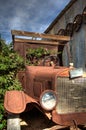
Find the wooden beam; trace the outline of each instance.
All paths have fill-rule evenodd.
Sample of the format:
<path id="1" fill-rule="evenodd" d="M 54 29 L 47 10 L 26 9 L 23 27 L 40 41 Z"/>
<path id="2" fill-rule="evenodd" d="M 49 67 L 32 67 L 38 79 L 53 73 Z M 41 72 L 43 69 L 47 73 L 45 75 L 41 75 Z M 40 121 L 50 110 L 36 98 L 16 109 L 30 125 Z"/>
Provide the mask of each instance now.
<path id="1" fill-rule="evenodd" d="M 11 30 L 11 34 L 15 36 L 25 36 L 35 38 L 40 38 L 49 39 L 57 41 L 67 41 L 65 42 L 70 41 L 70 37 L 68 36 L 55 35 L 51 34 L 47 34 L 39 33 L 31 32 L 21 31 L 15 30 Z"/>
<path id="2" fill-rule="evenodd" d="M 69 128 L 67 126 L 55 125 L 57 126 L 51 126 L 50 128 L 46 128 L 42 130 L 59 130 L 65 128 Z"/>
<path id="3" fill-rule="evenodd" d="M 59 42 L 53 41 L 49 41 L 45 40 L 47 41 L 43 40 L 36 40 L 24 39 L 20 38 L 16 38 L 15 37 L 14 42 L 26 43 L 37 44 L 49 45 L 56 46 L 61 45 L 65 45 L 60 43 Z"/>

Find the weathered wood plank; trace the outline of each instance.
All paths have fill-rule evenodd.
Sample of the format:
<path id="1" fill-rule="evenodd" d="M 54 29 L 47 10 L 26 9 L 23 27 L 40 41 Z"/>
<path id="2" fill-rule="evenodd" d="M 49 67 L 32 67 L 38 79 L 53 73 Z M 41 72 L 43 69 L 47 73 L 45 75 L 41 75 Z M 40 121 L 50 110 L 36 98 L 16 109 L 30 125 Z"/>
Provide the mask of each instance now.
<path id="1" fill-rule="evenodd" d="M 41 33 L 29 32 L 16 30 L 11 30 L 11 34 L 15 36 L 26 36 L 34 38 L 41 38 L 50 39 L 58 41 L 70 41 L 70 37 L 68 36 L 55 35 L 51 34 L 45 34 Z"/>
<path id="2" fill-rule="evenodd" d="M 50 45 L 56 46 L 61 45 L 65 45 L 58 42 L 52 41 L 37 40 L 33 40 L 27 39 L 17 38 L 16 39 L 15 37 L 14 42 L 26 43 L 30 43 L 35 44 L 33 43 L 37 44 Z"/>
<path id="3" fill-rule="evenodd" d="M 46 128 L 42 130 L 59 130 L 65 128 L 69 128 L 66 126 L 57 125 L 50 128 Z"/>

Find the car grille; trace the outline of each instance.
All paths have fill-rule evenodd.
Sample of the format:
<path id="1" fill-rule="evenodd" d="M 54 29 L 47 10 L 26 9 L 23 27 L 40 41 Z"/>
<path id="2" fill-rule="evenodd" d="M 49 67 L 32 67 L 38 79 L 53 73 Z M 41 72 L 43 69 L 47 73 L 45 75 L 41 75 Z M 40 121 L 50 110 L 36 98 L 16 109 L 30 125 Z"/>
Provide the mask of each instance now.
<path id="1" fill-rule="evenodd" d="M 75 113 L 86 112 L 86 78 L 79 78 L 71 79 L 63 77 L 57 77 L 56 89 L 58 97 L 58 105 L 57 103 L 56 109 L 57 113 L 62 114 Z"/>

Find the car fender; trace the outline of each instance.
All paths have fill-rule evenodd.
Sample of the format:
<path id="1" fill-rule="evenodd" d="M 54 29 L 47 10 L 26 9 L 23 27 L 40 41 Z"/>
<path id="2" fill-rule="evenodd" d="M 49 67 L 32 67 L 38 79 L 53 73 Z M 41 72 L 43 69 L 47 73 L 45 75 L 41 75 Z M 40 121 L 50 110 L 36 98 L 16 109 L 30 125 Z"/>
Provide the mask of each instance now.
<path id="1" fill-rule="evenodd" d="M 4 107 L 6 110 L 7 111 L 13 113 L 17 113 L 15 114 L 23 112 L 25 110 L 26 106 L 24 92 L 22 91 L 13 90 L 11 91 L 6 91 L 4 101 Z"/>
<path id="2" fill-rule="evenodd" d="M 4 107 L 7 112 L 12 113 L 18 114 L 24 111 L 25 111 L 26 105 L 29 103 L 34 103 L 38 105 L 39 106 L 40 106 L 38 102 L 33 98 L 28 95 L 22 91 L 14 90 L 10 91 L 6 91 L 4 101 Z"/>

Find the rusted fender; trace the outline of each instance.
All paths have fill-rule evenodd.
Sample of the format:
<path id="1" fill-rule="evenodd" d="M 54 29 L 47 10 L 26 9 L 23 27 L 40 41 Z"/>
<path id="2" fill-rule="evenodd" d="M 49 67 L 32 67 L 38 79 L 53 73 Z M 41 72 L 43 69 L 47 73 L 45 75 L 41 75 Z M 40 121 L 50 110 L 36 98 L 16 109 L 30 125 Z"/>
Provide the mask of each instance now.
<path id="1" fill-rule="evenodd" d="M 18 114 L 24 111 L 26 107 L 26 104 L 29 103 L 37 103 L 38 105 L 37 101 L 30 97 L 22 91 L 13 90 L 11 91 L 7 91 L 5 94 L 4 103 L 4 107 L 7 112 Z"/>

